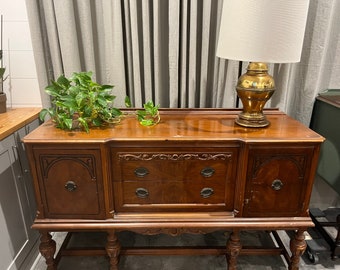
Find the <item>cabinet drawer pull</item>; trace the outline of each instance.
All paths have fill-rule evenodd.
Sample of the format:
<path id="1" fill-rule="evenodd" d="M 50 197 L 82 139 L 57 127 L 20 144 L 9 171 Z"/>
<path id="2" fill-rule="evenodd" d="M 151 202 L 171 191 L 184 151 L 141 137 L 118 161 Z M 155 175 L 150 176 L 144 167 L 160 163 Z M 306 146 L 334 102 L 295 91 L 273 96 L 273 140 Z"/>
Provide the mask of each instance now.
<path id="1" fill-rule="evenodd" d="M 65 189 L 71 192 L 76 190 L 77 188 L 77 187 L 76 183 L 72 181 L 68 181 L 67 183 L 66 181 L 65 188 Z"/>
<path id="2" fill-rule="evenodd" d="M 137 177 L 145 177 L 148 173 L 149 175 L 149 173 L 148 169 L 147 169 L 143 167 L 139 167 L 137 168 L 136 168 L 134 172 Z"/>
<path id="3" fill-rule="evenodd" d="M 272 183 L 271 187 L 272 187 L 273 190 L 278 191 L 283 187 L 283 184 L 281 180 L 277 179 L 275 179 Z"/>
<path id="4" fill-rule="evenodd" d="M 211 188 L 203 188 L 200 193 L 201 197 L 206 198 L 208 198 L 212 196 L 214 192 L 215 191 Z"/>
<path id="5" fill-rule="evenodd" d="M 141 188 L 137 188 L 135 192 L 137 196 L 137 197 L 142 198 L 147 198 L 149 195 L 149 191 L 147 189 Z"/>
<path id="6" fill-rule="evenodd" d="M 210 167 L 207 167 L 201 170 L 201 175 L 205 177 L 211 177 L 215 172 L 215 170 L 214 169 Z"/>

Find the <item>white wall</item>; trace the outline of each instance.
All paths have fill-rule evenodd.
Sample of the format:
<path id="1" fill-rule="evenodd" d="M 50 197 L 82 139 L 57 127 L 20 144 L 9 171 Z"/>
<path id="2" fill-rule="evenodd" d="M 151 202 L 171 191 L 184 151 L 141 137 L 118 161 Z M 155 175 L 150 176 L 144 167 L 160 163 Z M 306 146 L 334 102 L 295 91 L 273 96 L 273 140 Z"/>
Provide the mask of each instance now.
<path id="1" fill-rule="evenodd" d="M 41 101 L 34 58 L 26 9 L 25 0 L 0 0 L 0 12 L 3 16 L 3 53 L 4 65 L 6 68 L 6 72 L 9 76 L 5 83 L 4 89 L 7 95 L 7 107 L 32 107 L 41 106 Z"/>

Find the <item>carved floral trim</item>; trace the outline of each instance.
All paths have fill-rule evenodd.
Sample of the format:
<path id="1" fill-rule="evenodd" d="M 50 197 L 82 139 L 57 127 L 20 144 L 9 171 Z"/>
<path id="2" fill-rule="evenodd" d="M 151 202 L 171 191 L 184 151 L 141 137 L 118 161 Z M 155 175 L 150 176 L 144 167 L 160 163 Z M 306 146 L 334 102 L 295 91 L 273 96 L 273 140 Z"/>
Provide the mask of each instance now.
<path id="1" fill-rule="evenodd" d="M 230 153 L 119 153 L 118 156 L 119 160 L 132 161 L 140 161 L 163 160 L 178 161 L 185 160 L 201 160 L 205 161 L 210 160 L 231 160 L 232 154 Z"/>

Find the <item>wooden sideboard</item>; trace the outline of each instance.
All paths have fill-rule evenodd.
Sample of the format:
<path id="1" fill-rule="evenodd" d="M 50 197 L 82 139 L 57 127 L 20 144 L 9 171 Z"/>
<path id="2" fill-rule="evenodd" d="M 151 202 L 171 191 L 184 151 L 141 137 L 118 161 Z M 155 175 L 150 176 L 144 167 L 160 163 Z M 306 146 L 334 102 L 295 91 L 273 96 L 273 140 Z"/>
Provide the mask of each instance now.
<path id="1" fill-rule="evenodd" d="M 268 128 L 246 128 L 236 125 L 234 121 L 240 111 L 217 109 L 170 109 L 161 111 L 161 122 L 152 128 L 143 127 L 132 117 L 128 117 L 119 124 L 111 127 L 91 129 L 90 133 L 78 131 L 64 131 L 55 128 L 51 122 L 47 122 L 24 138 L 33 175 L 38 211 L 33 227 L 41 232 L 40 252 L 46 259 L 47 269 L 56 269 L 55 254 L 55 243 L 50 234 L 55 231 L 107 231 L 106 252 L 110 259 L 110 269 L 118 269 L 118 261 L 121 250 L 116 231 L 128 230 L 146 234 L 166 233 L 176 235 L 183 233 L 202 233 L 220 230 L 232 231 L 225 250 L 229 270 L 236 269 L 237 256 L 243 251 L 239 233 L 243 230 L 291 230 L 295 232 L 290 244 L 292 254 L 289 260 L 289 269 L 298 269 L 300 257 L 305 249 L 304 231 L 313 224 L 309 216 L 308 209 L 320 147 L 324 138 L 278 110 L 270 110 L 265 113 L 271 124 Z"/>

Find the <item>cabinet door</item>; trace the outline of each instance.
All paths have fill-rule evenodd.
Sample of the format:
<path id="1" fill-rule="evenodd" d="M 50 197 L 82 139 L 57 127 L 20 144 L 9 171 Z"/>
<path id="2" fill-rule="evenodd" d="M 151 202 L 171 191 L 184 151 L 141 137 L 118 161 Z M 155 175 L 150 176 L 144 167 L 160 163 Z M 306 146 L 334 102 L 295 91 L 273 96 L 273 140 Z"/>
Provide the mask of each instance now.
<path id="1" fill-rule="evenodd" d="M 272 216 L 270 217 L 296 216 L 305 215 L 304 210 L 309 199 L 305 197 L 306 189 L 312 185 L 310 177 L 311 162 L 313 155 L 314 147 L 299 147 L 283 145 L 279 147 L 252 147 L 249 152 L 246 189 L 244 204 L 244 216 L 257 217 L 261 217 Z"/>
<path id="2" fill-rule="evenodd" d="M 28 221 L 30 218 L 32 225 L 36 215 L 36 203 L 35 199 L 33 181 L 25 149 L 24 144 L 22 140 L 25 136 L 39 126 L 39 120 L 37 119 L 27 125 L 23 128 L 14 133 L 16 142 L 16 150 L 20 164 L 22 178 L 23 186 L 23 190 L 26 195 L 26 198 L 28 209 L 27 208 Z"/>
<path id="3" fill-rule="evenodd" d="M 105 213 L 103 183 L 101 168 L 102 164 L 100 152 L 100 149 L 77 149 L 75 146 L 74 149 L 64 149 L 61 147 L 56 148 L 52 147 L 44 147 L 34 149 L 34 156 L 37 167 L 38 179 L 38 185 L 40 190 L 40 194 L 44 209 L 42 209 L 45 218 L 86 218 L 99 219 L 104 218 Z"/>
<path id="4" fill-rule="evenodd" d="M 18 151 L 18 147 L 19 133 L 25 133 L 25 128 L 23 128 L 7 137 L 0 142 L 0 231 L 1 238 L 0 245 L 0 269 L 17 269 L 24 266 L 29 261 L 28 254 L 36 256 L 36 252 L 32 249 L 38 238 L 38 233 L 30 228 L 33 222 L 33 216 L 35 209 L 31 203 L 30 198 L 32 198 L 31 189 L 27 189 L 27 185 L 32 186 L 32 183 L 26 183 L 21 164 L 21 160 L 26 156 Z"/>

